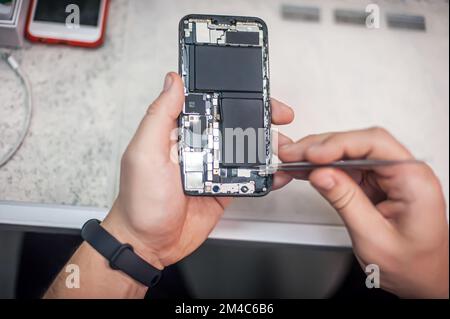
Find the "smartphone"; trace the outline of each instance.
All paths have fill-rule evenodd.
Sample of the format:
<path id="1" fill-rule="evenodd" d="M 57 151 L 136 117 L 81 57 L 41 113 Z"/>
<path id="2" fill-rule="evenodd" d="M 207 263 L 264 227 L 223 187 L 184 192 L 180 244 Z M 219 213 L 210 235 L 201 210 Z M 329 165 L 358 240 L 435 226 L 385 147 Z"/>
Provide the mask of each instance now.
<path id="1" fill-rule="evenodd" d="M 179 130 L 178 152 L 183 186 L 185 193 L 189 195 L 214 196 L 263 196 L 270 192 L 272 185 L 272 176 L 256 170 L 255 166 L 270 165 L 272 158 L 271 133 L 271 112 L 269 86 L 268 30 L 264 21 L 255 17 L 195 15 L 184 16 L 179 23 L 179 72 L 185 85 L 185 103 L 178 122 Z"/>
<path id="2" fill-rule="evenodd" d="M 26 31 L 26 35 L 29 40 L 36 42 L 41 42 L 53 44 L 60 43 L 76 46 L 89 47 L 98 47 L 103 43 L 109 3 L 109 0 L 33 0 L 31 3 Z"/>

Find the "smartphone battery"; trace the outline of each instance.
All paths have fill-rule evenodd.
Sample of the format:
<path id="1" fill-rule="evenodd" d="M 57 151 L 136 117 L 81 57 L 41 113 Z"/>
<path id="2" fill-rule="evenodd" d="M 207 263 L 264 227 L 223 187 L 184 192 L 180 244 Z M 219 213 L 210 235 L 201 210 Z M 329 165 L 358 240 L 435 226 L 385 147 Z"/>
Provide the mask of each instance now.
<path id="1" fill-rule="evenodd" d="M 263 92 L 262 56 L 262 52 L 261 48 L 255 47 L 236 47 L 230 46 L 224 47 L 218 46 L 196 45 L 190 47 L 191 61 L 195 66 L 191 66 L 192 74 L 191 79 L 193 79 L 190 89 L 202 91 L 257 92 Z"/>

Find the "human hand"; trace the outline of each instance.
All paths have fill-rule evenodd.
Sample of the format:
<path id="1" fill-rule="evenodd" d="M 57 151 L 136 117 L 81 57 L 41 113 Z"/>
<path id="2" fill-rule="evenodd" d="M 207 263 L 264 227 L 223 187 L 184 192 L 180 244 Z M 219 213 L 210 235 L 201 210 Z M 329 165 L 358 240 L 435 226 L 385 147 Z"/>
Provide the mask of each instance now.
<path id="1" fill-rule="evenodd" d="M 123 156 L 121 166 L 120 191 L 111 211 L 101 225 L 122 242 L 130 243 L 137 253 L 154 266 L 161 269 L 180 260 L 191 253 L 203 243 L 220 218 L 225 208 L 230 202 L 230 198 L 218 197 L 192 197 L 184 195 L 176 148 L 176 138 L 177 118 L 183 108 L 184 94 L 182 79 L 176 73 L 169 73 L 166 78 L 163 91 L 157 99 L 152 103 Z M 277 100 L 272 100 L 272 119 L 274 124 L 289 124 L 294 117 L 292 109 Z M 292 177 L 280 172 L 274 179 L 274 189 L 279 188 L 290 181 Z M 278 144 L 291 143 L 290 139 L 281 136 Z"/>
<path id="2" fill-rule="evenodd" d="M 424 164 L 400 164 L 386 167 L 379 167 L 364 173 L 356 172 L 346 173 L 338 169 L 328 168 L 317 169 L 308 176 L 297 174 L 290 174 L 296 178 L 308 178 L 310 182 L 330 203 L 339 213 L 348 229 L 356 256 L 363 269 L 369 264 L 379 265 L 381 287 L 401 297 L 412 297 L 449 298 L 449 233 L 444 196 L 439 182 L 430 167 Z M 411 153 L 383 129 L 375 128 L 341 133 L 330 133 L 309 136 L 295 143 L 282 146 L 279 150 L 279 157 L 283 162 L 306 161 L 323 164 L 338 160 L 367 158 L 385 160 L 404 160 L 413 159 Z"/>

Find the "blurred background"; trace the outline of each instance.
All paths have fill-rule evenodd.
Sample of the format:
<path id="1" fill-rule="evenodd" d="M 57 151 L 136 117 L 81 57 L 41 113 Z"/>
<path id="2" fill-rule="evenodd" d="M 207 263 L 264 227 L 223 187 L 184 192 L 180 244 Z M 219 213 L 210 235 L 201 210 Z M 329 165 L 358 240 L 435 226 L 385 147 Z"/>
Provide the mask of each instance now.
<path id="1" fill-rule="evenodd" d="M 105 42 L 99 49 L 89 49 L 26 42 L 20 49 L 9 49 L 29 76 L 33 91 L 34 109 L 31 127 L 19 152 L 0 171 L 0 297 L 38 297 L 80 241 L 75 229 L 81 225 L 84 217 L 104 216 L 117 194 L 120 157 L 150 102 L 159 94 L 165 73 L 178 70 L 178 21 L 186 14 L 195 13 L 258 16 L 267 22 L 269 33 L 271 95 L 294 107 L 296 114 L 295 122 L 279 130 L 295 139 L 314 133 L 378 126 L 386 127 L 419 158 L 427 161 L 440 177 L 448 203 L 449 176 L 449 3 L 445 0 L 393 0 L 389 1 L 325 0 L 309 1 L 297 0 L 208 0 L 111 0 Z M 244 297 L 311 298 L 356 296 L 374 298 L 389 298 L 393 296 L 364 288 L 364 275 L 353 259 L 349 239 L 337 214 L 305 182 L 294 182 L 282 191 L 260 199 L 237 200 L 227 212 L 219 228 L 201 249 L 169 271 L 154 297 L 186 296 L 193 297 Z M 0 62 L 0 154 L 7 152 L 19 133 L 24 114 L 22 103 L 24 92 L 19 81 L 4 62 Z M 380 10 L 380 28 L 367 28 L 365 10 L 368 4 L 377 4 Z"/>

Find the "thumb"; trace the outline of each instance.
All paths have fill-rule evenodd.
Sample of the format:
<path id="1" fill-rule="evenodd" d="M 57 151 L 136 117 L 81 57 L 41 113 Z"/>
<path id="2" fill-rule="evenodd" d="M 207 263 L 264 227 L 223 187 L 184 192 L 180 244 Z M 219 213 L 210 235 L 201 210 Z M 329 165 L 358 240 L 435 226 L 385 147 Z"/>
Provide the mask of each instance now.
<path id="1" fill-rule="evenodd" d="M 171 134 L 173 130 L 177 128 L 177 119 L 182 109 L 184 101 L 184 87 L 181 79 L 178 74 L 171 72 L 166 75 L 162 92 L 154 102 L 149 107 L 144 117 L 141 122 L 132 142 L 133 146 L 138 148 L 143 152 L 152 154 L 154 156 L 161 155 L 164 159 L 168 159 L 171 145 Z"/>
<path id="2" fill-rule="evenodd" d="M 337 210 L 347 227 L 352 237 L 366 237 L 374 232 L 377 232 L 381 229 L 377 226 L 382 226 L 383 218 L 359 186 L 351 177 L 344 172 L 340 170 L 329 168 L 322 168 L 312 172 L 309 177 L 310 182 L 315 189 Z"/>
<path id="3" fill-rule="evenodd" d="M 151 104 L 147 112 L 150 117 L 157 117 L 162 119 L 164 118 L 172 121 L 176 120 L 182 109 L 183 104 L 184 100 L 184 88 L 183 83 L 179 75 L 175 72 L 171 72 L 166 75 L 164 82 L 163 89 L 161 93 L 157 99 Z"/>

